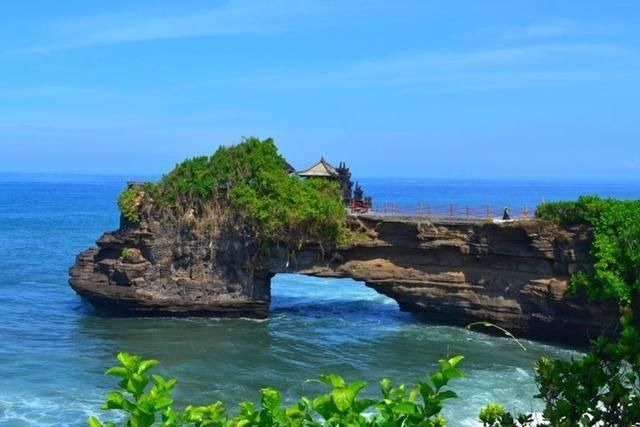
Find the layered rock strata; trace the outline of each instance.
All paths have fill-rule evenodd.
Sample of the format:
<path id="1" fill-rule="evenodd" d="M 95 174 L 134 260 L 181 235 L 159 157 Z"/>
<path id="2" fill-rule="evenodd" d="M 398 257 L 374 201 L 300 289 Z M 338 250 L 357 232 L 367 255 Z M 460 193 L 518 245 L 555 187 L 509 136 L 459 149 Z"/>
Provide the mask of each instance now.
<path id="1" fill-rule="evenodd" d="M 401 309 L 420 314 L 427 320 L 454 325 L 465 325 L 477 321 L 488 321 L 507 329 L 516 335 L 553 341 L 580 343 L 616 325 L 616 313 L 611 307 L 588 305 L 583 298 L 566 296 L 568 278 L 574 272 L 592 264 L 588 256 L 592 235 L 586 227 L 563 228 L 551 223 L 533 220 L 499 224 L 489 222 L 363 215 L 349 218 L 349 225 L 356 237 L 349 246 L 325 252 L 314 246 L 291 252 L 275 245 L 265 251 L 257 251 L 254 242 L 240 235 L 215 229 L 201 229 L 188 220 L 176 223 L 150 217 L 135 225 L 124 222 L 119 230 L 106 233 L 97 241 L 97 246 L 80 254 L 70 272 L 70 285 L 82 296 L 98 307 L 114 311 L 147 315 L 187 315 L 267 317 L 269 308 L 271 278 L 278 273 L 296 273 L 325 277 L 350 277 L 397 301 Z"/>

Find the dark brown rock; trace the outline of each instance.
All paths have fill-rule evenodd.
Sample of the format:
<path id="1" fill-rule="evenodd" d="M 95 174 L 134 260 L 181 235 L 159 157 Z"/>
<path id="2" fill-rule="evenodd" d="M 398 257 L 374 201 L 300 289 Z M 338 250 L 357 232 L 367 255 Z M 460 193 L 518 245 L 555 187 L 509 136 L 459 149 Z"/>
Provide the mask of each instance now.
<path id="1" fill-rule="evenodd" d="M 401 309 L 422 314 L 427 320 L 462 326 L 475 321 L 489 321 L 509 330 L 515 335 L 571 343 L 583 343 L 616 325 L 616 314 L 612 307 L 588 305 L 582 297 L 566 297 L 567 282 L 571 273 L 590 266 L 591 230 L 584 228 L 563 228 L 551 223 L 533 220 L 501 224 L 477 221 L 453 221 L 369 216 L 349 217 L 350 227 L 366 237 L 349 246 L 327 253 L 311 246 L 293 253 L 275 245 L 264 255 L 256 254 L 256 243 L 225 226 L 206 227 L 189 212 L 182 221 L 164 221 L 160 218 L 146 217 L 139 226 L 126 225 L 117 231 L 104 234 L 97 242 L 98 247 L 81 253 L 70 271 L 70 285 L 81 295 L 97 306 L 135 314 L 267 317 L 270 298 L 270 280 L 277 273 L 286 272 L 329 277 L 350 277 L 397 301 Z"/>

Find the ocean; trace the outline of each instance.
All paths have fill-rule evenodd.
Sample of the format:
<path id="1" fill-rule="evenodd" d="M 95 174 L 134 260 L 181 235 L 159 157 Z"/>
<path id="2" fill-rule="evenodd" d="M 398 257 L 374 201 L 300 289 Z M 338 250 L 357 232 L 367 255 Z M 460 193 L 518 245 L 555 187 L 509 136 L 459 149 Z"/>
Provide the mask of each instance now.
<path id="1" fill-rule="evenodd" d="M 176 388 L 177 404 L 205 404 L 220 399 L 232 408 L 239 400 L 258 400 L 258 389 L 273 385 L 281 390 L 285 399 L 291 402 L 301 393 L 310 395 L 320 391 L 317 384 L 304 382 L 322 373 L 338 373 L 349 380 L 364 379 L 369 385 L 364 393 L 375 394 L 379 380 L 386 376 L 397 382 L 413 383 L 435 369 L 439 358 L 460 353 L 466 357 L 461 365 L 467 376 L 451 384 L 460 397 L 447 403 L 445 413 L 452 426 L 473 426 L 480 407 L 492 401 L 503 403 L 509 410 L 540 411 L 541 403 L 533 397 L 536 391 L 533 365 L 540 356 L 571 358 L 581 354 L 576 349 L 524 340 L 525 352 L 512 339 L 489 336 L 459 328 L 431 324 L 399 310 L 395 302 L 354 281 L 322 279 L 285 274 L 274 277 L 271 313 L 269 320 L 184 318 L 129 318 L 100 316 L 74 293 L 67 284 L 68 270 L 78 252 L 92 245 L 102 232 L 117 228 L 119 216 L 115 200 L 128 177 L 109 176 L 20 175 L 0 174 L 0 426 L 82 426 L 91 413 L 109 419 L 99 408 L 106 392 L 115 386 L 115 379 L 102 374 L 115 363 L 116 352 L 126 351 L 161 360 L 158 373 L 179 378 Z M 584 194 L 640 199 L 640 182 L 498 181 L 363 179 L 359 182 L 378 204 L 454 206 L 533 207 L 542 200 L 572 199 Z"/>

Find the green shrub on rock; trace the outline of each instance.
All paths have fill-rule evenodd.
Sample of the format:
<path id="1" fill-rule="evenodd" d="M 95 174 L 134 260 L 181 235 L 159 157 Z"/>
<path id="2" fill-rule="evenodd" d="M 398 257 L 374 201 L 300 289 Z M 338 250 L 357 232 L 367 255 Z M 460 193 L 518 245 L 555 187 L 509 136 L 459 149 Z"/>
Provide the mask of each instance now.
<path id="1" fill-rule="evenodd" d="M 593 227 L 593 239 L 591 252 L 594 262 L 592 269 L 574 274 L 570 282 L 570 291 L 584 290 L 592 302 L 614 302 L 619 306 L 622 313 L 619 336 L 615 341 L 601 336 L 593 342 L 591 349 L 584 357 L 572 361 L 540 359 L 536 365 L 536 378 L 539 388 L 538 397 L 545 401 L 544 426 L 640 426 L 640 334 L 632 322 L 633 314 L 631 307 L 637 304 L 640 291 L 640 200 L 603 199 L 592 196 L 586 196 L 572 202 L 554 202 L 541 205 L 536 212 L 536 217 L 568 225 L 587 225 Z M 505 427 L 512 424 L 499 423 L 494 425 Z M 532 423 L 522 423 L 515 425 L 528 426 Z"/>
<path id="2" fill-rule="evenodd" d="M 574 292 L 583 288 L 592 301 L 612 301 L 624 306 L 631 304 L 640 291 L 640 200 L 627 200 L 605 199 L 589 196 L 580 198 L 574 202 L 555 202 L 542 204 L 535 213 L 538 218 L 549 220 L 567 225 L 587 224 L 593 227 L 594 238 L 591 251 L 594 261 L 593 270 L 580 272 L 572 277 L 570 290 Z"/>
<path id="3" fill-rule="evenodd" d="M 140 222 L 140 216 L 138 210 L 140 202 L 140 190 L 134 187 L 130 187 L 125 190 L 119 195 L 118 200 L 118 204 L 120 211 L 124 218 L 133 223 L 137 223 Z"/>
<path id="4" fill-rule="evenodd" d="M 307 242 L 319 244 L 323 247 L 334 246 L 345 227 L 345 212 L 338 183 L 320 179 L 302 179 L 291 173 L 288 165 L 271 139 L 249 138 L 234 146 L 220 147 L 211 157 L 203 156 L 189 159 L 179 164 L 156 184 L 145 184 L 144 189 L 157 208 L 173 214 L 193 210 L 197 216 L 207 209 L 215 210 L 248 237 L 256 239 L 260 244 L 283 243 L 294 249 Z M 125 217 L 139 220 L 134 209 L 135 196 L 131 190 L 126 190 L 120 197 L 120 208 Z"/>
<path id="5" fill-rule="evenodd" d="M 604 209 L 616 200 L 610 199 L 603 199 L 597 196 L 581 196 L 575 201 L 567 201 L 545 202 L 538 206 L 535 213 L 535 217 L 567 225 L 577 225 L 581 224 L 590 225 L 598 218 L 600 217 Z"/>

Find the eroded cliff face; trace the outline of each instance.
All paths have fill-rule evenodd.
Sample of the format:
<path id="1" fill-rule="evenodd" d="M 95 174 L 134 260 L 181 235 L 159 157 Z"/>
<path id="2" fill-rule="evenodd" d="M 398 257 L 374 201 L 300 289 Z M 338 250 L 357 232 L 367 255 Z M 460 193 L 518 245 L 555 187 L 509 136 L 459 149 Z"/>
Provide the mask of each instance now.
<path id="1" fill-rule="evenodd" d="M 589 305 L 583 297 L 568 297 L 566 293 L 569 275 L 591 265 L 589 253 L 592 236 L 591 230 L 585 227 L 566 229 L 551 223 L 533 220 L 499 224 L 487 222 L 442 221 L 434 222 L 412 218 L 366 217 L 352 218 L 352 227 L 366 233 L 371 238 L 338 253 L 331 261 L 319 262 L 310 253 L 305 257 L 298 256 L 294 269 L 299 273 L 322 276 L 351 277 L 396 300 L 403 310 L 420 313 L 430 321 L 463 326 L 476 321 L 488 321 L 507 329 L 516 335 L 552 341 L 582 343 L 616 327 L 618 317 L 613 306 Z M 278 266 L 270 266 L 269 271 L 279 271 Z"/>
<path id="2" fill-rule="evenodd" d="M 132 313 L 167 315 L 197 315 L 267 317 L 270 298 L 270 280 L 276 273 L 287 272 L 329 277 L 351 277 L 398 301 L 401 309 L 422 314 L 428 320 L 456 325 L 465 325 L 475 321 L 490 321 L 518 335 L 555 341 L 581 343 L 616 325 L 616 312 L 610 307 L 589 305 L 580 297 L 569 298 L 565 294 L 570 274 L 589 265 L 590 230 L 586 228 L 563 229 L 554 224 L 534 220 L 508 223 L 432 221 L 416 218 L 362 216 L 349 218 L 349 225 L 359 239 L 347 247 L 323 253 L 318 248 L 308 247 L 293 253 L 275 245 L 265 252 L 258 252 L 254 241 L 221 228 L 202 229 L 187 218 L 176 223 L 148 216 L 138 225 L 124 224 L 120 230 L 104 234 L 97 242 L 97 247 L 81 253 L 70 271 L 70 285 L 81 295 L 99 307 Z"/>
<path id="3" fill-rule="evenodd" d="M 253 287 L 256 276 L 253 270 L 254 257 L 249 255 L 255 251 L 248 239 L 222 229 L 216 221 L 207 222 L 214 227 L 202 227 L 202 222 L 187 214 L 179 221 L 157 217 L 147 211 L 139 224 L 132 224 L 121 218 L 121 229 L 103 234 L 96 242 L 97 248 L 88 249 L 77 256 L 76 263 L 70 268 L 70 284 L 75 291 L 99 308 L 105 308 L 110 311 L 149 315 L 184 315 L 241 316 L 267 317 L 270 297 L 270 287 Z"/>

